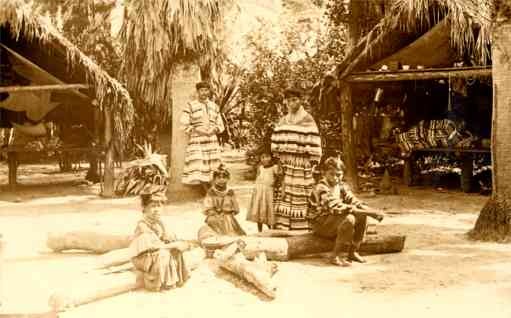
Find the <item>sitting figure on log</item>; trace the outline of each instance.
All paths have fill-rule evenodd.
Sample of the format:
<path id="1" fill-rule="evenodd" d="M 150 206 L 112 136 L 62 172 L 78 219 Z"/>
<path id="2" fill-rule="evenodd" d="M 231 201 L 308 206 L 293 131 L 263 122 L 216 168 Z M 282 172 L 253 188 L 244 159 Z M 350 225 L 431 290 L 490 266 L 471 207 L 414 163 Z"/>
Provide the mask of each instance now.
<path id="1" fill-rule="evenodd" d="M 140 194 L 143 211 L 143 218 L 138 222 L 130 248 L 132 249 L 135 256 L 131 259 L 134 266 L 138 271 L 142 272 L 143 280 L 145 289 L 151 291 L 159 291 L 163 289 L 170 289 L 182 286 L 189 276 L 189 272 L 184 262 L 181 250 L 171 243 L 177 241 L 175 235 L 167 231 L 160 217 L 161 204 L 166 200 L 165 193 L 155 193 L 153 194 Z"/>
<path id="2" fill-rule="evenodd" d="M 339 159 L 334 157 L 330 157 L 323 162 L 322 176 L 310 196 L 308 216 L 312 226 L 313 234 L 320 237 L 330 239 L 335 239 L 335 243 L 332 258 L 332 263 L 339 266 L 350 266 L 352 261 L 364 263 L 366 261 L 357 253 L 365 235 L 367 220 L 367 215 L 380 221 L 384 218 L 382 212 L 371 210 L 354 196 L 344 183 L 341 182 L 344 170 L 344 163 Z M 349 244 L 348 255 L 345 255 L 342 251 L 345 244 Z"/>
<path id="3" fill-rule="evenodd" d="M 241 227 L 235 217 L 239 212 L 239 206 L 234 191 L 228 188 L 228 181 L 231 175 L 222 163 L 213 173 L 212 185 L 206 195 L 204 202 L 204 208 L 203 212 L 206 216 L 205 223 L 215 232 L 220 235 L 237 236 L 247 235 Z"/>

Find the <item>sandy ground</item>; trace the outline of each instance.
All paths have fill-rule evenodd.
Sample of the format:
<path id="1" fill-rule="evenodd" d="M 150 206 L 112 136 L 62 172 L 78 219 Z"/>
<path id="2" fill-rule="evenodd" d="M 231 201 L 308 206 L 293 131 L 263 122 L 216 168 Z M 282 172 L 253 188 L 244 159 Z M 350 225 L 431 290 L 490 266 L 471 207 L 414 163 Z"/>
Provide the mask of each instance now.
<path id="1" fill-rule="evenodd" d="M 204 261 L 184 287 L 162 293 L 132 292 L 76 308 L 58 315 L 65 318 L 92 317 L 196 317 L 202 316 L 225 317 L 273 317 L 279 315 L 294 317 L 306 317 L 331 315 L 341 317 L 472 317 L 511 317 L 511 245 L 471 242 L 464 235 L 474 224 L 478 212 L 488 198 L 475 194 L 465 194 L 457 191 L 439 192 L 429 188 L 403 188 L 398 196 L 377 196 L 364 199 L 371 205 L 392 212 L 376 229 L 380 233 L 407 234 L 405 250 L 398 254 L 367 256 L 368 263 L 347 268 L 338 268 L 328 265 L 322 257 L 303 259 L 279 264 L 279 270 L 275 276 L 278 289 L 276 300 L 270 301 L 253 288 L 219 269 L 212 259 Z M 4 262 L 1 282 L 3 301 L 0 313 L 45 310 L 51 293 L 57 290 L 72 293 L 84 286 L 90 287 L 112 279 L 110 275 L 94 276 L 85 272 L 95 260 L 95 256 L 77 253 L 53 254 L 45 246 L 47 233 L 53 231 L 89 230 L 125 234 L 131 233 L 140 216 L 138 199 L 134 198 L 118 199 L 102 199 L 97 196 L 98 188 L 75 180 L 85 173 L 56 174 L 57 167 L 42 166 L 21 166 L 20 181 L 25 183 L 46 182 L 45 186 L 25 186 L 13 194 L 0 187 L 0 232 L 4 237 Z M 166 205 L 163 215 L 164 221 L 180 238 L 193 239 L 203 220 L 200 201 Z M 248 232 L 256 232 L 256 226 L 244 221 L 250 189 L 245 182 L 236 184 L 242 210 L 238 218 Z M 5 183 L 6 165 L 0 165 L 0 183 Z"/>

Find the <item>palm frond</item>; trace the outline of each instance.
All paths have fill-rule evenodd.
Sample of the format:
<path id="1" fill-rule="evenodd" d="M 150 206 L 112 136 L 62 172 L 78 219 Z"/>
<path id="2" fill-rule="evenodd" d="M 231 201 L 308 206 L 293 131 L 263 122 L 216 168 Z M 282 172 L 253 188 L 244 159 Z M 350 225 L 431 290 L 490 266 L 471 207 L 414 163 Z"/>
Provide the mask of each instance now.
<path id="1" fill-rule="evenodd" d="M 169 118 L 168 100 L 170 99 L 172 77 L 174 69 L 177 64 L 199 61 L 214 60 L 218 55 L 217 41 L 220 33 L 223 13 L 220 0 L 150 0 L 146 1 L 130 1 L 126 7 L 125 18 L 120 34 L 124 47 L 123 71 L 126 75 L 129 90 L 136 93 L 144 102 L 156 108 L 162 118 Z"/>

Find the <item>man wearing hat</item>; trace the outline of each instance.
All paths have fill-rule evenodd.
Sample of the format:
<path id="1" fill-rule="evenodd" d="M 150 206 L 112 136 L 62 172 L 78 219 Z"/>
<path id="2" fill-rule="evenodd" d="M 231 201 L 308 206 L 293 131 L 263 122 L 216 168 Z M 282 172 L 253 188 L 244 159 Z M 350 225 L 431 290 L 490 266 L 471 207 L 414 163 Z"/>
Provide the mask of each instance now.
<path id="1" fill-rule="evenodd" d="M 271 148 L 273 155 L 279 159 L 283 172 L 280 195 L 275 204 L 275 223 L 277 228 L 289 230 L 309 230 L 310 226 L 307 218 L 308 198 L 312 190 L 314 181 L 312 168 L 315 162 L 319 162 L 322 154 L 321 141 L 318 128 L 312 116 L 303 107 L 302 93 L 301 89 L 291 88 L 285 91 L 285 103 L 289 112 L 279 122 L 274 129 L 271 139 Z"/>
<path id="2" fill-rule="evenodd" d="M 196 84 L 198 99 L 190 102 L 184 110 L 180 119 L 183 128 L 189 137 L 187 147 L 185 153 L 185 160 L 182 178 L 182 183 L 190 185 L 202 185 L 207 192 L 211 178 L 212 171 L 221 163 L 221 151 L 217 135 L 224 131 L 224 125 L 218 105 L 209 99 L 211 91 L 208 83 L 204 82 L 200 82 Z"/>

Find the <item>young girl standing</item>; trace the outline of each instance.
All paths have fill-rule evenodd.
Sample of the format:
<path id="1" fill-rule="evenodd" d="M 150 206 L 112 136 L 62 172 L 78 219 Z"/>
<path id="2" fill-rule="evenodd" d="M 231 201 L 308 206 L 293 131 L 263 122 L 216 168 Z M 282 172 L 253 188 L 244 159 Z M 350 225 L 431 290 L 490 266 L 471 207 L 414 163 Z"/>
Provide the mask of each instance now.
<path id="1" fill-rule="evenodd" d="M 258 232 L 262 231 L 263 224 L 266 224 L 270 229 L 274 227 L 275 219 L 273 211 L 274 197 L 274 186 L 278 178 L 281 174 L 281 172 L 278 164 L 274 164 L 273 162 L 271 153 L 267 151 L 261 155 L 261 165 L 258 167 L 254 190 L 253 189 L 249 210 L 248 208 L 247 219 L 249 221 L 256 222 L 258 226 Z"/>

